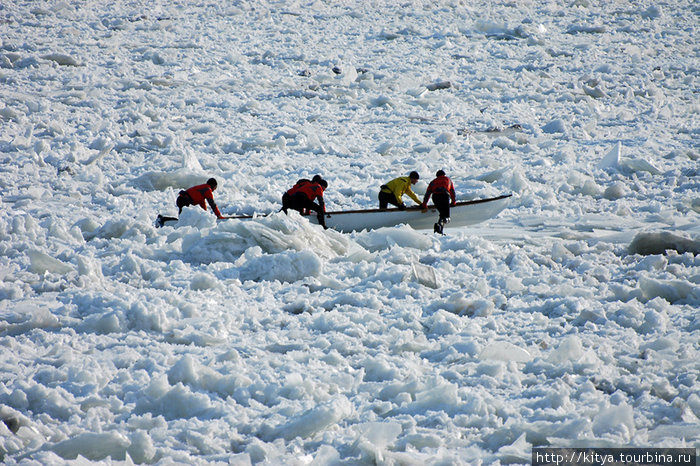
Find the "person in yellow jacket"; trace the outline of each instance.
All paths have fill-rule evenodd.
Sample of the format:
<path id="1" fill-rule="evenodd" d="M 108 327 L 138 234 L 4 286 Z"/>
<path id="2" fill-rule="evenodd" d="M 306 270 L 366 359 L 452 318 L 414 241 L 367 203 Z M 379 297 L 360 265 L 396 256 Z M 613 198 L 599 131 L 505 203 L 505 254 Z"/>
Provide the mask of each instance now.
<path id="1" fill-rule="evenodd" d="M 388 204 L 392 204 L 402 210 L 406 208 L 402 198 L 405 193 L 419 205 L 422 204 L 420 200 L 410 187 L 415 184 L 416 184 L 420 177 L 416 171 L 412 171 L 408 176 L 400 177 L 396 178 L 381 186 L 381 189 L 378 196 L 380 209 L 386 209 Z"/>

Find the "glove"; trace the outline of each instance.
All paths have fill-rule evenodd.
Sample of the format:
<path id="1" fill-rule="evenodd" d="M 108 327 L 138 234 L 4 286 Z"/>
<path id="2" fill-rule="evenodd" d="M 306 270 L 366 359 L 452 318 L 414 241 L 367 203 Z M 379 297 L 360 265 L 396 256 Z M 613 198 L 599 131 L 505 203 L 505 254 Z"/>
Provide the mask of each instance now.
<path id="1" fill-rule="evenodd" d="M 421 209 L 427 209 L 427 204 L 424 202 L 420 204 Z"/>
<path id="2" fill-rule="evenodd" d="M 451 207 L 455 207 L 456 206 L 456 202 L 453 201 L 450 205 Z"/>

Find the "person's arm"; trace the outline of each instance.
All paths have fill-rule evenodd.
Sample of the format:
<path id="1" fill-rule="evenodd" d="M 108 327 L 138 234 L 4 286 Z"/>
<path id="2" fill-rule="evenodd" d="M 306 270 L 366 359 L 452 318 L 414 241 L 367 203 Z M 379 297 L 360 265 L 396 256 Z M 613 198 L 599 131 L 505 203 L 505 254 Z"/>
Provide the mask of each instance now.
<path id="1" fill-rule="evenodd" d="M 422 202 L 421 205 L 422 208 L 425 209 L 427 208 L 427 203 L 431 197 L 433 185 L 432 181 L 428 186 Z"/>
<path id="2" fill-rule="evenodd" d="M 318 200 L 319 210 L 317 213 L 317 218 L 319 223 L 324 229 L 328 229 L 325 223 L 325 215 L 326 209 L 323 195 L 323 191 L 319 186 L 318 190 L 313 190 L 316 194 L 316 199 Z"/>
<path id="3" fill-rule="evenodd" d="M 220 219 L 223 217 L 222 216 L 214 200 L 213 193 L 214 192 L 210 189 L 204 193 L 204 197 L 209 204 L 213 212 L 216 216 L 216 217 Z M 202 206 L 206 211 L 206 206 L 204 205 L 204 201 L 202 201 Z"/>
<path id="4" fill-rule="evenodd" d="M 223 217 L 219 210 L 219 209 L 214 200 L 212 196 L 211 198 L 207 198 L 207 200 L 212 210 L 216 216 L 216 217 L 220 219 Z"/>
<path id="5" fill-rule="evenodd" d="M 451 181 L 450 186 L 450 191 L 449 191 L 451 198 L 451 205 L 454 206 L 456 205 L 456 194 L 454 186 L 454 185 Z"/>
<path id="6" fill-rule="evenodd" d="M 419 198 L 417 196 L 412 190 L 410 185 L 410 181 L 409 180 L 409 185 L 407 186 L 406 193 L 410 198 L 416 202 L 416 204 L 421 204 L 421 202 Z"/>
<path id="7" fill-rule="evenodd" d="M 315 194 L 322 212 L 325 213 L 326 209 L 325 210 L 324 193 L 324 189 L 319 186 L 314 188 L 314 192 Z"/>

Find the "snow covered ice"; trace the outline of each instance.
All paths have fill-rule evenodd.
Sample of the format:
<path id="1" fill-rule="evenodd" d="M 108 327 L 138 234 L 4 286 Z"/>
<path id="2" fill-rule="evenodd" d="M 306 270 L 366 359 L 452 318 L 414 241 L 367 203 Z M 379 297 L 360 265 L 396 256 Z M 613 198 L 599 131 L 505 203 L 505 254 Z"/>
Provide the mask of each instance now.
<path id="1" fill-rule="evenodd" d="M 697 2 L 487 1 L 330 2 L 308 1 L 165 2 L 21 1 L 0 4 L 0 459 L 8 464 L 368 464 L 528 464 L 534 446 L 700 447 L 700 112 Z M 330 210 L 374 208 L 380 184 L 416 169 L 420 174 L 419 197 L 438 168 L 446 170 L 462 200 L 514 193 L 510 206 L 496 218 L 470 228 L 446 228 L 444 237 L 403 225 L 348 234 L 324 230 L 296 214 L 278 214 L 282 195 L 298 178 L 321 173 L 330 183 L 325 199 Z M 260 213 L 251 221 L 222 221 L 198 208 L 185 209 L 178 223 L 155 229 L 156 214 L 175 215 L 177 192 L 212 177 L 218 178 L 217 203 L 225 215 Z"/>

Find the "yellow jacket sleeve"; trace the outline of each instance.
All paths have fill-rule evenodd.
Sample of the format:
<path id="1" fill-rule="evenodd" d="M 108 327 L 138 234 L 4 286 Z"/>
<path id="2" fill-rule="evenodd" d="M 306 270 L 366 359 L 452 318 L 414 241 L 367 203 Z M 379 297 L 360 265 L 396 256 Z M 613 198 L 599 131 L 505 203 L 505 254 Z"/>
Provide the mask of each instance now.
<path id="1" fill-rule="evenodd" d="M 412 190 L 410 180 L 408 186 L 407 184 L 406 194 L 418 204 L 421 204 L 421 202 L 417 196 Z"/>

